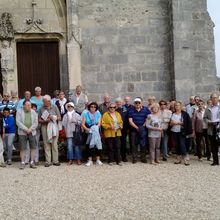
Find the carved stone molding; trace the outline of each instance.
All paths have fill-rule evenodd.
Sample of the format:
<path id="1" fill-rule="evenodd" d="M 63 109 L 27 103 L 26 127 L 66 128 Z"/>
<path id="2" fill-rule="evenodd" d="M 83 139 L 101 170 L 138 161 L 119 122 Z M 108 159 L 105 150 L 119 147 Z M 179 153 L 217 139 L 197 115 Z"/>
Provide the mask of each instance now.
<path id="1" fill-rule="evenodd" d="M 11 13 L 5 12 L 1 15 L 0 22 L 0 40 L 12 40 L 14 37 L 14 31 L 11 19 L 12 17 Z"/>

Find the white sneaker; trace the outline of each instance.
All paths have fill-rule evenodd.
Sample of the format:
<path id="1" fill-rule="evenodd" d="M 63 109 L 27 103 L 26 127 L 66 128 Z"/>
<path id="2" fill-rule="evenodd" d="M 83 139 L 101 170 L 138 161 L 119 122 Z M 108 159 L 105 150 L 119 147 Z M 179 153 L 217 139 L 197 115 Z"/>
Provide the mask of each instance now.
<path id="1" fill-rule="evenodd" d="M 93 161 L 90 160 L 89 159 L 85 165 L 85 166 L 89 166 L 88 167 L 93 165 Z"/>
<path id="2" fill-rule="evenodd" d="M 100 165 L 100 166 L 104 164 L 99 160 L 97 160 L 96 163 L 96 165 Z"/>

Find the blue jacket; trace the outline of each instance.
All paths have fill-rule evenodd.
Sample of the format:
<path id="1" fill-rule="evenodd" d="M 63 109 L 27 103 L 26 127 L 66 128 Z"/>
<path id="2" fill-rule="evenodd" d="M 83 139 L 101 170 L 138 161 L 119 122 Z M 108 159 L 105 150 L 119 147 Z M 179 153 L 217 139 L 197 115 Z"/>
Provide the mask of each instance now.
<path id="1" fill-rule="evenodd" d="M 5 117 L 3 116 L 5 130 L 5 134 L 8 134 L 15 133 L 15 121 L 13 116 L 11 115 L 7 116 L 9 117 Z"/>

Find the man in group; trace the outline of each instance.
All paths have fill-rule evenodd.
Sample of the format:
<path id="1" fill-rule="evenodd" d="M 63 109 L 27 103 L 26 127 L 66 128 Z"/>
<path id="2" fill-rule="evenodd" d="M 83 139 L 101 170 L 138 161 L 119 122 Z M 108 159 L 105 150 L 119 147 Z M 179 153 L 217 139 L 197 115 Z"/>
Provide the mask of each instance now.
<path id="1" fill-rule="evenodd" d="M 220 107 L 218 104 L 218 100 L 219 96 L 217 92 L 213 92 L 210 97 L 212 104 L 206 108 L 203 118 L 204 122 L 208 124 L 208 133 L 211 145 L 211 149 L 213 157 L 213 163 L 210 165 L 214 166 L 219 165 L 219 160 L 218 156 L 219 144 L 216 139 L 217 129 L 219 125 L 220 121 Z"/>
<path id="2" fill-rule="evenodd" d="M 31 159 L 30 168 L 36 169 L 36 166 L 34 161 L 35 157 L 37 145 L 36 138 L 36 130 L 38 126 L 38 117 L 37 113 L 33 110 L 31 108 L 31 102 L 29 101 L 24 101 L 23 108 L 18 110 L 16 116 L 16 123 L 18 127 L 18 131 L 20 147 L 20 152 L 21 164 L 20 169 L 24 169 L 25 167 L 25 154 L 27 147 L 27 142 L 28 140 L 31 151 Z"/>
<path id="3" fill-rule="evenodd" d="M 3 114 L 3 110 L 5 107 L 9 108 L 11 114 L 15 114 L 16 107 L 14 103 L 12 103 L 14 102 L 10 100 L 10 95 L 9 93 L 5 93 L 4 92 L 2 101 L 0 101 L 0 110 L 1 114 Z"/>
<path id="4" fill-rule="evenodd" d="M 61 166 L 60 165 L 58 158 L 58 147 L 57 143 L 59 134 L 58 129 L 58 121 L 61 121 L 61 116 L 59 110 L 57 106 L 51 104 L 51 98 L 49 95 L 45 95 L 44 97 L 43 95 L 43 105 L 39 112 L 39 122 L 41 125 L 41 130 L 43 139 L 45 155 L 46 159 L 45 167 L 47 167 L 51 166 L 52 159 L 53 161 L 53 165 L 57 166 Z M 51 149 L 52 151 L 52 156 L 51 153 Z"/>
<path id="5" fill-rule="evenodd" d="M 134 99 L 134 108 L 130 109 L 129 113 L 128 111 L 128 115 L 130 126 L 131 137 L 132 153 L 132 162 L 135 163 L 137 162 L 137 155 L 138 151 L 137 142 L 139 143 L 140 147 L 141 158 L 141 162 L 145 163 L 147 162 L 146 157 L 146 141 L 147 137 L 146 126 L 146 120 L 148 116 L 151 112 L 150 111 L 147 107 L 143 107 L 142 103 L 142 99 L 139 97 L 138 97 Z"/>
<path id="6" fill-rule="evenodd" d="M 111 100 L 109 95 L 107 93 L 103 98 L 104 103 L 103 101 L 103 103 L 99 105 L 99 110 L 102 115 L 109 110 L 108 109 L 108 108 Z"/>

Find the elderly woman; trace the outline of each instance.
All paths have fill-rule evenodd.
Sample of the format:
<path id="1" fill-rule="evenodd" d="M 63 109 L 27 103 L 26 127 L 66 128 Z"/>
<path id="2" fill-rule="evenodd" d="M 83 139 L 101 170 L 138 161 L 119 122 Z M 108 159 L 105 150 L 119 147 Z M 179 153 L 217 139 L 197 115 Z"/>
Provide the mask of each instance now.
<path id="1" fill-rule="evenodd" d="M 113 162 L 116 161 L 116 164 L 121 165 L 122 165 L 121 160 L 120 148 L 121 142 L 120 144 L 121 131 L 123 124 L 123 122 L 120 113 L 116 111 L 116 107 L 115 103 L 111 103 L 108 108 L 108 112 L 105 112 L 102 119 L 102 126 L 104 130 L 104 135 L 106 139 L 106 142 L 108 147 L 108 151 L 109 157 L 108 159 L 109 165 L 113 165 Z"/>
<path id="2" fill-rule="evenodd" d="M 160 152 L 160 146 L 161 138 L 163 130 L 161 126 L 162 122 L 162 118 L 159 112 L 159 104 L 157 103 L 153 103 L 151 106 L 151 113 L 152 114 L 148 115 L 146 126 L 148 129 L 149 148 L 150 152 L 150 160 L 151 164 L 155 164 L 153 165 L 159 164 Z"/>
<path id="3" fill-rule="evenodd" d="M 88 112 L 85 113 L 82 117 L 82 127 L 84 130 L 88 135 L 87 141 L 86 143 L 88 151 L 88 160 L 86 164 L 86 166 L 90 166 L 93 165 L 92 157 L 96 157 L 96 164 L 99 165 L 103 165 L 103 164 L 100 159 L 102 147 L 101 139 L 99 131 L 99 129 L 101 125 L 101 114 L 98 110 L 98 106 L 96 102 L 91 102 L 88 106 Z"/>
<path id="4" fill-rule="evenodd" d="M 171 129 L 173 135 L 176 148 L 177 158 L 175 164 L 180 164 L 183 158 L 185 166 L 190 165 L 186 157 L 187 156 L 186 141 L 186 136 L 192 134 L 192 123 L 190 117 L 188 113 L 184 111 L 182 111 L 182 104 L 180 101 L 176 101 L 175 106 L 174 104 L 175 111 L 172 115 L 170 125 L 172 126 Z"/>
<path id="5" fill-rule="evenodd" d="M 67 141 L 67 151 L 68 165 L 72 165 L 73 164 L 73 160 L 76 159 L 78 165 L 81 165 L 81 152 L 79 146 L 76 146 L 74 142 L 74 134 L 76 126 L 76 125 L 81 126 L 81 118 L 79 114 L 75 112 L 74 108 L 74 104 L 71 102 L 70 102 L 66 104 L 67 113 L 64 116 L 62 122 L 62 124 L 65 130 Z"/>
<path id="6" fill-rule="evenodd" d="M 167 102 L 164 100 L 160 100 L 159 104 L 160 106 L 160 114 L 162 119 L 162 123 L 161 126 L 163 130 L 161 142 L 163 158 L 163 161 L 167 161 L 168 153 L 168 143 L 169 133 L 168 128 L 172 113 L 171 111 L 167 109 Z"/>
<path id="7" fill-rule="evenodd" d="M 41 125 L 41 130 L 43 139 L 45 155 L 46 159 L 45 167 L 47 167 L 51 166 L 51 159 L 53 159 L 53 165 L 57 166 L 61 166 L 60 165 L 58 158 L 58 147 L 57 143 L 59 134 L 58 131 L 58 121 L 61 121 L 61 116 L 59 110 L 57 106 L 51 104 L 51 98 L 49 95 L 45 95 L 44 97 L 43 95 L 43 105 L 39 112 L 39 122 Z M 51 153 L 51 149 L 52 151 L 52 156 Z"/>
<path id="8" fill-rule="evenodd" d="M 43 96 L 41 94 L 42 91 L 40 87 L 36 87 L 35 90 L 35 96 L 32 96 L 31 99 L 31 103 L 35 103 L 37 106 L 37 111 L 38 113 L 43 105 Z"/>

